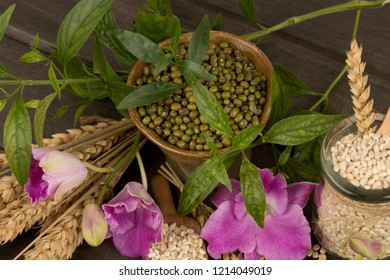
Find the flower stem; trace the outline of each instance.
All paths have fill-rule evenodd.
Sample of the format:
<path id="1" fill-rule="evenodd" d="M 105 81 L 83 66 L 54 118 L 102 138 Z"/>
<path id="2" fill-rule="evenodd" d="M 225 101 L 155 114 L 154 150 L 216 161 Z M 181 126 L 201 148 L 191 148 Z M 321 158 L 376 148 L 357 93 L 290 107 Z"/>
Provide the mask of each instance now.
<path id="1" fill-rule="evenodd" d="M 312 111 L 314 110 L 327 99 L 330 93 L 337 84 L 345 74 L 347 70 L 347 65 L 344 65 L 344 66 L 336 78 L 329 86 L 321 97 L 315 104 L 311 106 L 309 110 Z M 361 12 L 361 8 L 356 11 L 355 21 L 353 30 L 352 35 L 352 39 L 353 41 L 356 37 L 360 19 Z"/>
<path id="2" fill-rule="evenodd" d="M 10 85 L 29 86 L 33 86 L 40 85 L 38 86 L 46 85 L 50 85 L 52 84 L 50 80 L 27 80 L 15 79 L 13 80 L 0 80 L 0 85 Z M 59 79 L 58 82 L 60 85 L 79 84 L 92 83 L 96 82 L 101 81 L 100 79 L 96 78 L 91 78 L 87 79 Z"/>
<path id="3" fill-rule="evenodd" d="M 363 1 L 357 1 L 353 0 L 345 3 L 336 5 L 321 9 L 299 16 L 291 17 L 280 23 L 265 29 L 242 35 L 240 36 L 247 40 L 255 40 L 263 37 L 269 34 L 280 30 L 287 27 L 290 27 L 301 22 L 305 21 L 321 16 L 334 13 L 341 12 L 358 9 L 364 9 L 379 8 L 383 6 L 389 2 L 389 0 Z"/>
<path id="4" fill-rule="evenodd" d="M 148 189 L 148 185 L 147 178 L 145 170 L 142 159 L 138 150 L 135 155 L 137 155 L 136 156 L 140 171 L 141 174 L 142 184 L 145 188 L 146 190 Z"/>
<path id="5" fill-rule="evenodd" d="M 88 162 L 84 162 L 84 165 L 89 169 L 96 172 L 103 173 L 110 173 L 115 171 L 115 169 L 110 167 L 111 168 L 106 168 L 98 167 L 93 165 Z"/>

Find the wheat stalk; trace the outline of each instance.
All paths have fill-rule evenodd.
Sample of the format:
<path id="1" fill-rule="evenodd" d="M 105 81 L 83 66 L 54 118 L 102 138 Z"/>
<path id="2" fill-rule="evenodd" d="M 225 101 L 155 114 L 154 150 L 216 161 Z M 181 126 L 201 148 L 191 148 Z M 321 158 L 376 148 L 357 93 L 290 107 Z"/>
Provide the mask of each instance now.
<path id="1" fill-rule="evenodd" d="M 133 143 L 136 131 L 133 124 L 129 119 L 120 121 L 100 122 L 96 126 L 90 125 L 84 126 L 79 130 L 73 130 L 73 136 L 68 138 L 69 142 L 55 146 L 55 149 L 68 151 L 74 154 L 82 155 L 83 158 L 89 160 L 96 159 L 91 163 L 97 166 L 104 166 L 114 157 Z M 14 239 L 19 234 L 30 229 L 35 223 L 41 223 L 50 215 L 59 211 L 61 207 L 60 203 L 53 205 L 52 202 L 46 201 L 32 205 L 28 196 L 17 183 L 13 175 L 0 177 L 0 244 L 3 244 Z M 89 172 L 89 176 L 82 186 L 80 186 L 63 199 L 64 203 L 74 200 L 80 193 L 84 192 L 87 187 L 93 183 L 102 180 L 103 173 Z M 5 163 L 4 157 L 0 157 L 1 161 Z M 59 137 L 53 137 L 54 140 Z M 58 144 L 57 140 L 53 141 Z"/>
<path id="2" fill-rule="evenodd" d="M 361 137 L 365 133 L 369 131 L 371 126 L 375 119 L 376 115 L 374 112 L 372 112 L 374 100 L 373 99 L 369 100 L 370 94 L 370 85 L 367 86 L 368 76 L 363 74 L 365 69 L 365 63 L 361 61 L 362 51 L 362 47 L 357 44 L 356 40 L 353 40 L 351 43 L 350 51 L 347 52 L 347 59 L 346 59 L 348 74 L 349 83 L 351 94 L 353 106 L 354 114 L 356 118 L 356 125 L 358 129 L 358 136 Z"/>
<path id="3" fill-rule="evenodd" d="M 40 235 L 21 252 L 16 258 L 17 260 L 23 253 L 26 259 L 69 259 L 75 250 L 82 242 L 83 238 L 81 228 L 83 207 L 90 202 L 94 202 L 99 193 L 104 180 L 103 178 L 87 184 L 86 191 L 78 199 L 68 203 L 69 207 L 64 211 L 58 212 L 56 216 L 49 217 L 42 226 L 40 231 Z M 106 199 L 112 198 L 112 190 L 135 157 L 133 154 L 128 160 L 114 175 L 110 180 L 108 184 L 109 188 L 106 194 Z M 120 151 L 120 153 L 114 153 L 112 160 L 104 167 L 113 167 L 129 152 L 132 147 L 126 144 L 126 149 Z M 139 150 L 147 141 L 145 138 L 138 146 Z M 104 174 L 105 179 L 110 175 Z M 33 249 L 27 250 L 33 245 Z M 111 150 L 109 155 L 112 156 Z"/>

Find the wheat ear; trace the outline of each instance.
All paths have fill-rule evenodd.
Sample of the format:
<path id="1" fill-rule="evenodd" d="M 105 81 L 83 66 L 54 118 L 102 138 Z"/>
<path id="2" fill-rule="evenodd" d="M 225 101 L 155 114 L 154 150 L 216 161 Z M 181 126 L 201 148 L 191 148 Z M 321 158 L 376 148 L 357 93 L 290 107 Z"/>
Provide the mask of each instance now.
<path id="1" fill-rule="evenodd" d="M 356 118 L 356 125 L 358 129 L 358 136 L 361 137 L 364 133 L 368 132 L 371 126 L 375 119 L 376 115 L 372 110 L 374 101 L 373 99 L 369 100 L 370 94 L 370 86 L 366 84 L 368 80 L 368 76 L 363 74 L 365 67 L 365 63 L 361 61 L 362 51 L 362 46 L 359 47 L 355 39 L 351 43 L 350 51 L 347 52 L 347 59 L 346 59 L 348 74 L 349 83 L 352 99 L 354 114 Z"/>

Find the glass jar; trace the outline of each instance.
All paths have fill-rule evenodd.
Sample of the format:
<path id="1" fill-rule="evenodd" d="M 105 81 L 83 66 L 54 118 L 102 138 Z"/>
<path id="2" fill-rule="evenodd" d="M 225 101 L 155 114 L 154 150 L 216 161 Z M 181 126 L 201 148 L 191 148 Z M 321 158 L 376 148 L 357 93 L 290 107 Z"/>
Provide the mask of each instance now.
<path id="1" fill-rule="evenodd" d="M 348 180 L 341 177 L 339 173 L 334 171 L 331 148 L 342 138 L 350 133 L 357 134 L 356 119 L 352 116 L 343 120 L 332 128 L 328 133 L 325 138 L 321 148 L 321 162 L 323 173 L 323 182 L 324 186 L 319 200 L 313 214 L 313 227 L 314 233 L 323 247 L 332 255 L 337 258 L 348 259 L 360 259 L 364 257 L 352 250 L 349 244 L 349 239 L 352 233 L 365 232 L 365 236 L 369 239 L 381 243 L 386 249 L 390 249 L 390 188 L 379 189 L 375 190 L 367 190 L 362 187 L 357 187 L 352 184 Z M 375 125 L 380 126 L 385 116 L 381 114 L 377 114 Z M 383 252 L 377 259 L 385 259 L 390 257 L 390 252 Z M 390 170 L 387 164 L 387 173 L 390 174 Z"/>

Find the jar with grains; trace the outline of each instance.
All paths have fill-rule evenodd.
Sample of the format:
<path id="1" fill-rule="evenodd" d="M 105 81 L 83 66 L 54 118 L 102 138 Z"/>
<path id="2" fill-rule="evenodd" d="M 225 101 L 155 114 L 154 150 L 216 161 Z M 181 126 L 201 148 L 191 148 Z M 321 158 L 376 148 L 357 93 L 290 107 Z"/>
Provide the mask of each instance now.
<path id="1" fill-rule="evenodd" d="M 348 259 L 364 259 L 368 258 L 381 259 L 390 259 L 390 188 L 388 182 L 390 178 L 390 135 L 381 135 L 371 132 L 359 140 L 356 135 L 356 122 L 354 117 L 349 117 L 334 126 L 327 134 L 321 148 L 321 162 L 323 173 L 323 182 L 324 186 L 319 200 L 313 212 L 313 227 L 314 233 L 327 252 L 337 258 Z M 352 241 L 351 236 L 364 236 L 361 245 L 367 249 L 374 244 L 384 249 L 379 250 L 376 255 L 369 257 L 362 255 L 361 251 L 356 249 Z M 385 117 L 381 114 L 377 114 L 375 125 L 379 126 Z M 346 143 L 343 139 L 357 137 Z M 375 141 L 381 141 L 378 145 Z"/>

